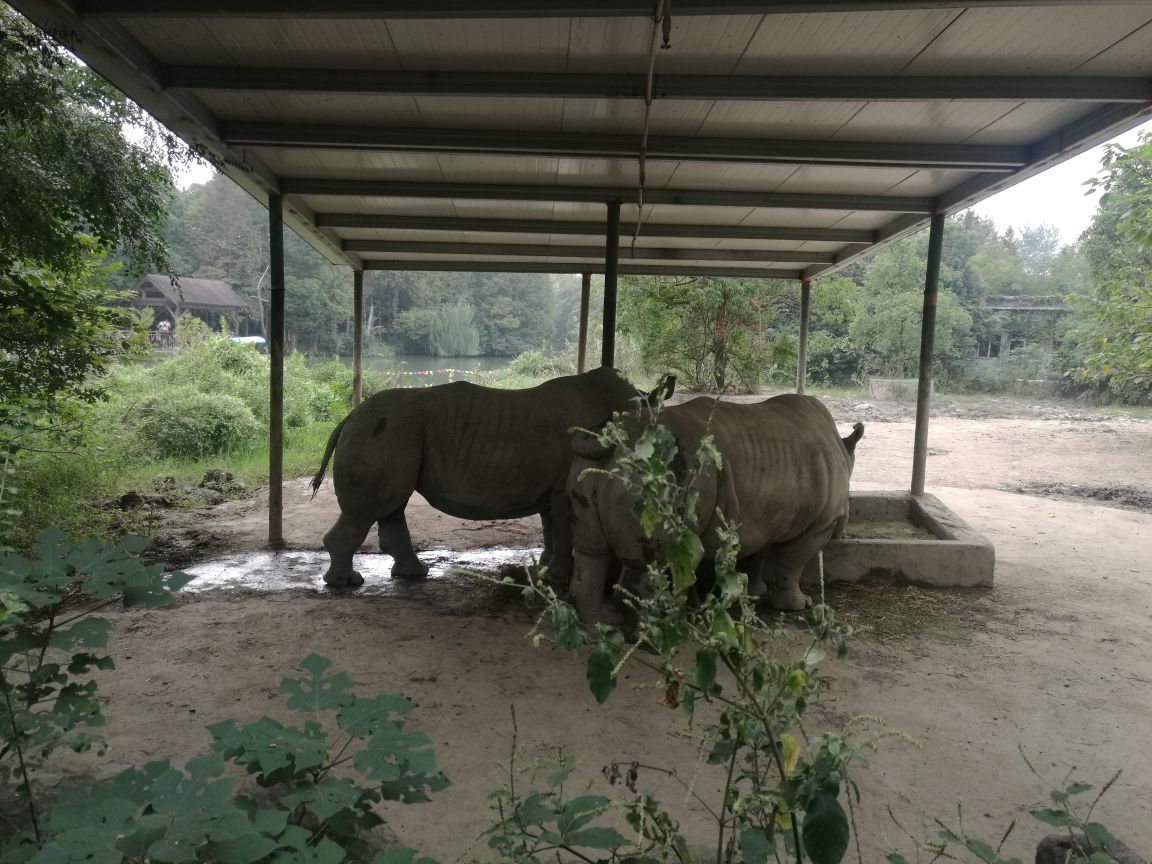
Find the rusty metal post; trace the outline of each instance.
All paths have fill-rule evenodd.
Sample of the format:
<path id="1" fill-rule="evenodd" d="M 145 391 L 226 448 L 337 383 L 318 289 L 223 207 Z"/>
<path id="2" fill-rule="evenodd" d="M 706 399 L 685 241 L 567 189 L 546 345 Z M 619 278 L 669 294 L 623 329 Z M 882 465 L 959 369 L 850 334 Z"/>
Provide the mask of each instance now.
<path id="1" fill-rule="evenodd" d="M 587 346 L 588 322 L 590 301 L 591 273 L 586 271 L 581 277 L 581 293 L 579 323 L 577 374 L 585 372 Z"/>
<path id="2" fill-rule="evenodd" d="M 617 305 L 617 287 L 621 201 L 608 202 L 603 309 L 602 356 L 602 366 L 613 366 L 615 361 L 615 333 Z"/>
<path id="3" fill-rule="evenodd" d="M 271 193 L 268 201 L 270 273 L 269 355 L 270 359 L 269 422 L 269 486 L 268 499 L 269 511 L 268 544 L 275 549 L 283 547 L 283 508 L 282 493 L 283 471 L 283 428 L 284 406 L 285 287 L 283 207 L 281 194 Z"/>
<path id="4" fill-rule="evenodd" d="M 938 289 L 945 215 L 940 212 L 931 216 L 924 296 L 914 446 L 911 491 L 913 495 L 923 495 L 925 488 L 929 412 L 932 382 L 932 374 Z"/>
<path id="5" fill-rule="evenodd" d="M 811 281 L 804 278 L 801 282 L 801 301 L 799 335 L 797 358 L 797 369 L 796 390 L 797 394 L 805 394 L 807 372 L 809 325 L 810 315 Z"/>
<path id="6" fill-rule="evenodd" d="M 352 369 L 353 375 L 352 408 L 360 405 L 362 392 L 363 329 L 363 291 L 364 271 L 360 269 L 353 269 L 354 280 L 353 313 L 354 320 L 352 350 Z"/>

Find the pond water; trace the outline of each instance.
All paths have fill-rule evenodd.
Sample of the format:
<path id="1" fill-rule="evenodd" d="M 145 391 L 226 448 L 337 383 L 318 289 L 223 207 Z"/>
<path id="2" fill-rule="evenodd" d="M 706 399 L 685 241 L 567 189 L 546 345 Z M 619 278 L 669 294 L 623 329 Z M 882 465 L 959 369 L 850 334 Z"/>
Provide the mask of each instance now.
<path id="1" fill-rule="evenodd" d="M 394 357 L 364 357 L 364 370 L 378 371 L 386 376 L 396 375 L 399 379 L 399 386 L 423 386 L 447 383 L 457 380 L 474 380 L 479 372 L 496 371 L 505 368 L 513 358 L 505 357 L 435 357 L 420 355 L 398 355 Z M 342 356 L 341 361 L 351 367 L 351 356 Z"/>

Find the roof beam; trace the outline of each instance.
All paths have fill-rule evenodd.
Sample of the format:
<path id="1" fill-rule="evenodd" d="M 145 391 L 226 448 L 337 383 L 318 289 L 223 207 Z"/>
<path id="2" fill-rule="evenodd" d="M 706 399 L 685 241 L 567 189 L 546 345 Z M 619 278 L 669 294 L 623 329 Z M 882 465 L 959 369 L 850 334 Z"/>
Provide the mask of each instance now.
<path id="1" fill-rule="evenodd" d="M 552 263 L 536 261 L 454 261 L 411 259 L 391 260 L 365 259 L 362 268 L 369 270 L 434 272 L 470 272 L 578 274 L 587 272 L 601 274 L 605 271 L 603 262 L 573 263 Z M 790 280 L 800 280 L 801 270 L 757 267 L 660 265 L 656 264 L 632 264 L 621 261 L 617 272 L 623 275 L 643 275 L 685 277 L 706 277 L 759 278 Z"/>
<path id="2" fill-rule="evenodd" d="M 284 17 L 307 18 L 503 18 L 650 17 L 654 9 L 650 0 L 576 0 L 555 4 L 531 0 L 333 0 L 321 3 L 314 0 L 233 0 L 227 3 L 198 0 L 75 0 L 82 14 L 90 17 L 273 18 Z M 1141 4 L 1145 0 L 962 0 L 864 0 L 678 0 L 672 11 L 675 16 L 715 15 L 749 15 L 890 10 L 943 9 L 1017 6 L 1032 6 Z"/>
<path id="3" fill-rule="evenodd" d="M 604 233 L 604 223 L 599 221 L 531 219 L 478 219 L 472 218 L 343 213 L 316 213 L 315 220 L 318 227 L 396 230 L 477 232 L 488 233 L 567 235 L 602 237 Z M 662 223 L 644 221 L 639 232 L 646 237 L 680 237 L 689 238 L 866 243 L 874 242 L 875 232 L 869 230 L 808 227 Z M 635 223 L 621 224 L 621 236 L 632 236 L 637 232 Z"/>
<path id="4" fill-rule="evenodd" d="M 532 257 L 605 259 L 605 248 L 601 246 L 550 244 L 524 244 L 406 241 L 363 239 L 348 239 L 341 244 L 344 251 L 363 253 L 401 253 L 406 254 Z M 833 253 L 749 249 L 650 247 L 633 248 L 621 247 L 620 259 L 785 263 L 808 264 L 832 264 L 835 260 Z"/>
<path id="5" fill-rule="evenodd" d="M 413 198 L 542 201 L 560 201 L 600 203 L 616 200 L 626 203 L 638 203 L 638 190 L 634 187 L 614 187 L 514 184 L 486 184 L 421 181 L 384 181 L 314 178 L 287 178 L 281 181 L 281 194 L 297 196 L 346 196 L 376 198 Z M 675 189 L 645 189 L 643 195 L 644 203 L 695 206 L 723 206 L 851 211 L 855 210 L 926 214 L 932 212 L 933 200 L 928 197 L 806 193 L 751 192 L 740 190 Z"/>
<path id="6" fill-rule="evenodd" d="M 1032 146 L 1033 160 L 1024 168 L 1006 177 L 999 174 L 983 174 L 962 183 L 935 199 L 934 208 L 939 212 L 956 213 L 994 194 L 1040 173 L 1052 165 L 1107 141 L 1152 116 L 1152 103 L 1139 105 L 1110 105 L 1102 107 L 1059 129 Z M 856 251 L 842 250 L 833 265 L 810 265 L 804 272 L 804 278 L 812 278 L 834 272 L 877 248 L 907 236 L 923 228 L 928 220 L 921 215 L 905 214 L 894 219 L 877 231 L 876 244 Z"/>
<path id="7" fill-rule="evenodd" d="M 540 157 L 615 159 L 635 159 L 641 143 L 638 134 L 557 133 L 514 130 L 423 128 L 235 122 L 221 123 L 221 135 L 230 147 L 275 147 L 406 152 L 492 154 Z M 647 138 L 646 155 L 649 160 L 719 162 L 767 164 L 926 168 L 1010 172 L 1029 163 L 1029 148 L 1019 146 L 742 138 L 723 138 L 651 135 Z"/>
<path id="8" fill-rule="evenodd" d="M 1152 101 L 1152 79 L 1135 77 L 907 76 L 803 76 L 655 75 L 652 85 L 655 98 L 693 100 L 786 101 L 936 101 L 949 100 L 1137 102 Z M 571 73 L 433 72 L 325 69 L 263 68 L 176 65 L 162 68 L 161 81 L 166 89 L 429 95 L 631 99 L 644 99 L 646 78 L 639 74 Z"/>

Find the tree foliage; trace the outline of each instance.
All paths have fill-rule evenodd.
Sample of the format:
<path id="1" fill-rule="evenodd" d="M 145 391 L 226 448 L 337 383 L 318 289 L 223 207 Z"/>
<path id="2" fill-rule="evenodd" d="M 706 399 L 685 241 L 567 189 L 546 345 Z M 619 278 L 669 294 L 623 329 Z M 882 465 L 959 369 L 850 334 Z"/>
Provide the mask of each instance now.
<path id="1" fill-rule="evenodd" d="M 1081 240 L 1090 268 L 1095 292 L 1078 303 L 1086 318 L 1076 336 L 1081 348 L 1080 377 L 1106 387 L 1117 396 L 1130 401 L 1145 401 L 1152 397 L 1152 135 L 1146 132 L 1132 149 L 1109 144 L 1104 158 L 1102 175 L 1089 182 L 1092 187 L 1102 192 L 1097 213 Z"/>
<path id="2" fill-rule="evenodd" d="M 132 328 L 132 318 L 103 307 L 116 297 L 99 262 L 108 249 L 118 249 L 132 266 L 164 269 L 167 261 L 162 229 L 172 188 L 169 170 L 192 157 L 185 147 L 151 121 L 141 109 L 68 54 L 61 45 L 0 2 L 0 344 L 0 383 L 6 396 L 51 400 L 58 396 L 77 396 L 90 401 L 101 392 L 93 379 L 133 346 L 117 332 Z M 135 126 L 143 136 L 138 142 L 128 141 L 122 130 Z"/>

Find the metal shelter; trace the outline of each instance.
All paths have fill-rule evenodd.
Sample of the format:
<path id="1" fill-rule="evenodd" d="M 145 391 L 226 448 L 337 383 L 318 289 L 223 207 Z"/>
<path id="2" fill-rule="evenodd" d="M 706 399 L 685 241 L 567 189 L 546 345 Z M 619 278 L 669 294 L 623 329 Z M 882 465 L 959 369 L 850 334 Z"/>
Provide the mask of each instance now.
<path id="1" fill-rule="evenodd" d="M 604 363 L 611 363 L 617 273 L 727 275 L 798 280 L 807 311 L 809 284 L 880 245 L 932 224 L 912 492 L 923 492 L 935 295 L 944 218 L 1152 116 L 1152 3 L 1147 0 L 825 0 L 553 0 L 10 0 L 19 11 L 61 37 L 82 58 L 186 140 L 205 149 L 234 180 L 268 205 L 272 241 L 270 543 L 280 543 L 280 427 L 284 291 L 282 227 L 286 222 L 331 261 L 353 267 L 358 305 L 364 269 L 605 273 Z"/>

